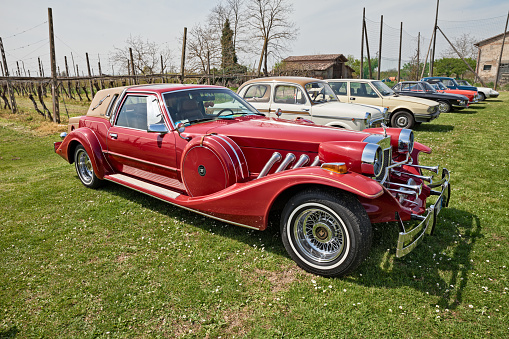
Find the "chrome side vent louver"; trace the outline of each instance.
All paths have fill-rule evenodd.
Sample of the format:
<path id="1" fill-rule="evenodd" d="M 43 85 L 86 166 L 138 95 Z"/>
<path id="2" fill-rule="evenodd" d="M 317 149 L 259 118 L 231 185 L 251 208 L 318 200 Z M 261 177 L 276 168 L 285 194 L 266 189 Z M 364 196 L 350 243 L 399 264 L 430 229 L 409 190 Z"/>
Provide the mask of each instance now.
<path id="1" fill-rule="evenodd" d="M 310 159 L 306 154 L 302 154 L 299 159 L 292 168 L 293 169 L 302 167 L 308 163 Z"/>
<path id="2" fill-rule="evenodd" d="M 275 172 L 276 173 L 283 171 L 296 159 L 295 155 L 292 153 L 287 153 L 286 157 L 280 165 Z"/>

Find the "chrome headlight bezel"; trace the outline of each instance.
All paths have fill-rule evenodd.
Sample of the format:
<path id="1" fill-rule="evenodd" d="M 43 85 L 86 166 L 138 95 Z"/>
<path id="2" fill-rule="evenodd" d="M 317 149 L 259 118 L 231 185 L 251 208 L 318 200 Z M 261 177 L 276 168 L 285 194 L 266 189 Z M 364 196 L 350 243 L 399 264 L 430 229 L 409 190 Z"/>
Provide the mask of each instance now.
<path id="1" fill-rule="evenodd" d="M 376 177 L 380 176 L 384 168 L 383 154 L 383 150 L 379 145 L 372 143 L 367 143 L 364 148 L 361 159 L 362 164 L 370 165 L 368 171 L 364 165 L 363 168 L 363 172 L 369 172 L 367 174 L 372 175 Z"/>
<path id="2" fill-rule="evenodd" d="M 398 152 L 401 153 L 410 153 L 413 151 L 414 143 L 414 134 L 412 130 L 410 129 L 402 129 L 399 135 L 398 142 Z"/>

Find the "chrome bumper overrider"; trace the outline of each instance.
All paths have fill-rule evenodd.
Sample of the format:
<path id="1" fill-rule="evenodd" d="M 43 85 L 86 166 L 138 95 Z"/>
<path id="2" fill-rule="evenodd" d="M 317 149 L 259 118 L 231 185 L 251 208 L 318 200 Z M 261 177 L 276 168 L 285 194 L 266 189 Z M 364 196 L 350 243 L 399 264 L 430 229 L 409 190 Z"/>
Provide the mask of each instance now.
<path id="1" fill-rule="evenodd" d="M 432 234 L 436 225 L 438 215 L 443 207 L 447 207 L 448 205 L 451 191 L 449 181 L 450 176 L 448 170 L 444 168 L 442 171 L 442 178 L 436 182 L 433 182 L 427 186 L 432 188 L 441 187 L 441 191 L 431 191 L 432 195 L 437 195 L 439 196 L 436 202 L 427 209 L 427 215 L 412 215 L 412 219 L 421 220 L 419 224 L 411 230 L 406 231 L 402 221 L 400 220 L 401 231 L 399 234 L 396 253 L 396 257 L 401 257 L 411 252 L 422 240 L 425 234 Z"/>

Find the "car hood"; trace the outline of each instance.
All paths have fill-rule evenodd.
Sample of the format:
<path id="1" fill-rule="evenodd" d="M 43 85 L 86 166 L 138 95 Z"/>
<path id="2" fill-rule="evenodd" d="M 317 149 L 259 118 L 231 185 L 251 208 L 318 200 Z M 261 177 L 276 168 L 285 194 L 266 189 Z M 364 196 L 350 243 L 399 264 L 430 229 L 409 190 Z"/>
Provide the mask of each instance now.
<path id="1" fill-rule="evenodd" d="M 357 104 L 338 102 L 329 102 L 327 103 L 317 104 L 312 107 L 313 115 L 319 114 L 323 112 L 331 112 L 338 116 L 345 117 L 354 117 L 362 119 L 364 118 L 366 113 L 370 113 L 373 118 L 382 116 L 384 108 L 378 106 L 362 104 Z"/>
<path id="2" fill-rule="evenodd" d="M 415 97 L 403 95 L 400 94 L 396 96 L 386 96 L 385 95 L 384 100 L 389 100 L 394 102 L 398 102 L 397 101 L 410 103 L 419 104 L 427 106 L 434 106 L 438 105 L 438 103 L 432 100 Z"/>
<path id="3" fill-rule="evenodd" d="M 190 134 L 202 135 L 214 133 L 228 136 L 232 139 L 241 147 L 261 148 L 311 152 L 318 152 L 318 147 L 320 143 L 328 141 L 343 141 L 358 142 L 363 140 L 371 134 L 367 133 L 305 123 L 299 123 L 289 120 L 274 118 L 252 117 L 242 117 L 234 119 L 223 119 L 212 122 L 198 124 L 187 127 L 185 133 Z"/>

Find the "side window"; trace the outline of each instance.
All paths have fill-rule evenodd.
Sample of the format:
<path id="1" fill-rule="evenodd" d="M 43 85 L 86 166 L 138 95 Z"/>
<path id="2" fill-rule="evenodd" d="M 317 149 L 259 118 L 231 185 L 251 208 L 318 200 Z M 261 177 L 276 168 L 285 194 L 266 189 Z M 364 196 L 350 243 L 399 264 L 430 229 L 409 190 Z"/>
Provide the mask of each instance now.
<path id="1" fill-rule="evenodd" d="M 133 96 L 129 95 L 125 100 L 120 111 L 119 111 L 116 123 L 116 126 L 138 129 L 147 130 L 147 96 Z"/>
<path id="2" fill-rule="evenodd" d="M 394 86 L 393 89 L 395 91 L 402 91 L 404 90 L 401 85 L 402 84 L 398 84 Z"/>
<path id="3" fill-rule="evenodd" d="M 244 98 L 249 102 L 269 102 L 270 96 L 270 86 L 268 85 L 256 84 L 258 85 L 253 85 L 248 88 L 244 95 Z"/>
<path id="4" fill-rule="evenodd" d="M 376 93 L 371 87 L 368 83 L 359 83 L 351 82 L 350 85 L 350 91 L 352 96 L 365 97 L 369 97 L 373 98 L 374 97 L 378 97 Z"/>
<path id="5" fill-rule="evenodd" d="M 164 120 L 160 110 L 159 103 L 156 97 L 151 96 L 146 99 L 148 99 L 147 106 L 147 126 L 153 124 L 164 123 Z"/>
<path id="6" fill-rule="evenodd" d="M 306 104 L 306 99 L 301 89 L 297 87 L 289 85 L 280 85 L 276 86 L 274 98 L 275 103 L 298 104 Z"/>
<path id="7" fill-rule="evenodd" d="M 454 85 L 452 81 L 448 79 L 443 79 L 442 81 L 445 86 L 450 87 L 454 87 Z"/>
<path id="8" fill-rule="evenodd" d="M 345 82 L 334 82 L 330 83 L 330 86 L 333 90 L 336 95 L 347 95 L 347 83 Z"/>
<path id="9" fill-rule="evenodd" d="M 115 94 L 111 100 L 108 106 L 105 117 L 110 117 L 111 115 L 112 110 L 115 104 L 117 99 L 118 99 L 119 94 Z"/>

